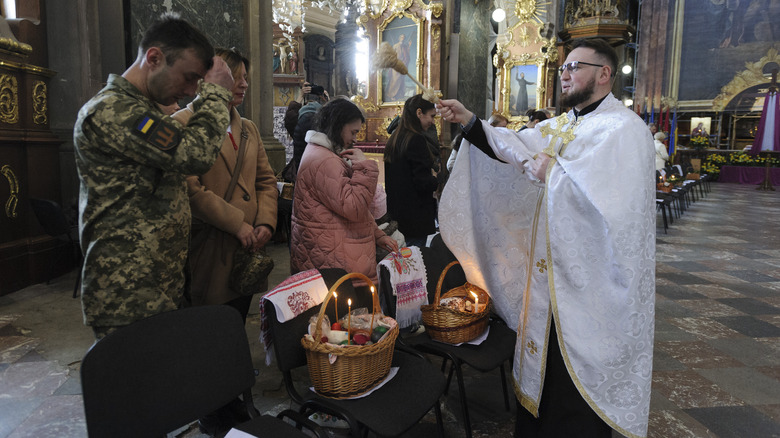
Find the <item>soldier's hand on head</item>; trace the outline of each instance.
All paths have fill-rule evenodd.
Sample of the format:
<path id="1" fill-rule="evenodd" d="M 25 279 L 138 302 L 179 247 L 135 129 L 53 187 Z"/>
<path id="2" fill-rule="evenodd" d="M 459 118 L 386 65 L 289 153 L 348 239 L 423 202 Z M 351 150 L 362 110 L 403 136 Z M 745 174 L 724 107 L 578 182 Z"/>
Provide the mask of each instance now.
<path id="1" fill-rule="evenodd" d="M 204 78 L 204 82 L 214 83 L 220 85 L 229 90 L 232 90 L 234 84 L 234 80 L 230 69 L 224 60 L 218 56 L 214 56 L 212 68 L 207 72 Z"/>

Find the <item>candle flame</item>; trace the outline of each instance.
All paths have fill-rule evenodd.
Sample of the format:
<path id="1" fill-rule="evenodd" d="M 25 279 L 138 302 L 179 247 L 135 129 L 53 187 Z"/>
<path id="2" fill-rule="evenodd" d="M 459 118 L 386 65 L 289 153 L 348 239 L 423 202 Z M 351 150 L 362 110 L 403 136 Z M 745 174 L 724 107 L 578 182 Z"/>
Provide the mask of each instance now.
<path id="1" fill-rule="evenodd" d="M 351 299 L 348 299 L 348 305 L 351 306 Z"/>
<path id="2" fill-rule="evenodd" d="M 373 294 L 375 290 L 374 286 L 372 285 L 370 288 L 371 293 Z"/>
<path id="3" fill-rule="evenodd" d="M 472 291 L 470 291 L 471 295 L 476 299 L 478 299 L 478 295 Z"/>

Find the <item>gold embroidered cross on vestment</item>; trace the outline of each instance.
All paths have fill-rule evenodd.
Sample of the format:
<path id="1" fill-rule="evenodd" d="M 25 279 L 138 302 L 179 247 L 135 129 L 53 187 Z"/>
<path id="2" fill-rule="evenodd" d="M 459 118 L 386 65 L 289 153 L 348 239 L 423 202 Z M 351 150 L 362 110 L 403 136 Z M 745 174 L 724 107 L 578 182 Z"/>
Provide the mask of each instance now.
<path id="1" fill-rule="evenodd" d="M 537 347 L 534 341 L 530 341 L 527 343 L 527 347 L 530 354 L 533 355 L 538 351 Z"/>
<path id="2" fill-rule="evenodd" d="M 539 269 L 540 274 L 541 273 L 544 273 L 545 270 L 547 270 L 547 264 L 545 259 L 540 259 L 536 264 L 536 265 Z"/>
<path id="3" fill-rule="evenodd" d="M 546 148 L 542 152 L 552 157 L 556 157 L 556 151 L 555 147 L 557 143 L 557 139 L 560 138 L 561 142 L 560 151 L 563 151 L 567 144 L 575 139 L 574 128 L 576 126 L 576 122 L 568 130 L 564 131 L 564 128 L 570 123 L 566 113 L 564 113 L 554 119 L 556 125 L 554 129 L 549 126 L 552 124 L 547 124 L 540 127 L 540 133 L 545 137 L 549 135 L 551 136 L 550 142 Z"/>

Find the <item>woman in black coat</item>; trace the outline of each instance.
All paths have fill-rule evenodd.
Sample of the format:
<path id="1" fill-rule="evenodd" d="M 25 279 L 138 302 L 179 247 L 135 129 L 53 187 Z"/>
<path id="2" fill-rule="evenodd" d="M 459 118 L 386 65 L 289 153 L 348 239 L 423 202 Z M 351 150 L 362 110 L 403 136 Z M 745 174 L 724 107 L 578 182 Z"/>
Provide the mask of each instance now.
<path id="1" fill-rule="evenodd" d="M 393 133 L 389 139 L 384 152 L 385 178 L 388 212 L 393 220 L 397 221 L 400 230 L 405 236 L 407 246 L 414 245 L 424 247 L 428 235 L 435 233 L 437 204 L 434 195 L 438 185 L 437 178 L 433 173 L 434 165 L 434 157 L 427 145 L 424 133 L 432 124 L 436 113 L 434 104 L 424 99 L 418 94 L 408 99 L 405 103 L 398 128 Z"/>

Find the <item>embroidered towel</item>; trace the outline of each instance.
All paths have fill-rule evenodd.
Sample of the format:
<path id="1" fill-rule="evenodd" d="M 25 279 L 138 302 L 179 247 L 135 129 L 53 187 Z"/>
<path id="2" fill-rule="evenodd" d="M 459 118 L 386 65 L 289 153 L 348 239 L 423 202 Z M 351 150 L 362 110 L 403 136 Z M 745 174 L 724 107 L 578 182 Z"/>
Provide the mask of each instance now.
<path id="1" fill-rule="evenodd" d="M 398 252 L 389 254 L 378 264 L 385 267 L 390 276 L 390 282 L 393 294 L 396 298 L 396 319 L 401 329 L 420 322 L 422 317 L 420 306 L 428 304 L 427 281 L 427 275 L 420 249 L 415 246 L 401 248 Z M 388 295 L 389 291 L 380 291 Z"/>
<path id="2" fill-rule="evenodd" d="M 292 275 L 262 297 L 260 302 L 261 320 L 261 328 L 260 337 L 266 350 L 266 365 L 270 365 L 273 355 L 272 338 L 270 332 L 270 323 L 267 318 L 268 316 L 265 311 L 265 301 L 269 301 L 273 304 L 276 311 L 278 321 L 282 323 L 291 319 L 314 306 L 321 304 L 327 295 L 328 289 L 320 273 L 316 270 L 311 270 Z"/>

